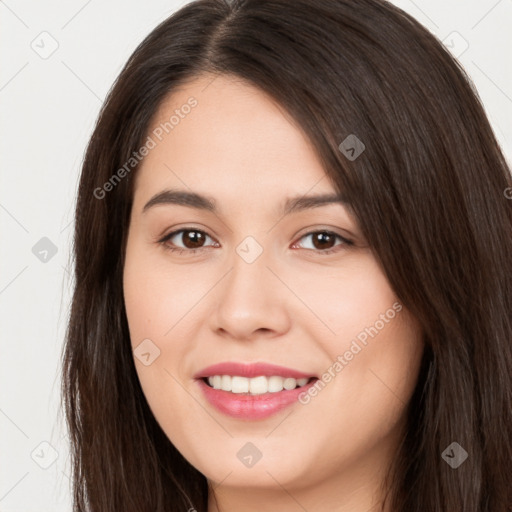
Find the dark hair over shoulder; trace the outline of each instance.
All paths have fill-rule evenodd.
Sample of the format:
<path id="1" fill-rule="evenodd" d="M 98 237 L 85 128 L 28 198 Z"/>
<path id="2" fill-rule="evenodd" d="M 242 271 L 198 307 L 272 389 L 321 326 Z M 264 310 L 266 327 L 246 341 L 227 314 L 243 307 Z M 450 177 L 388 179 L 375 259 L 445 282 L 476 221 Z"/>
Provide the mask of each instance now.
<path id="1" fill-rule="evenodd" d="M 63 359 L 63 401 L 70 433 L 75 511 L 115 512 L 207 511 L 208 481 L 179 454 L 156 422 L 143 395 L 134 366 L 123 299 L 122 274 L 136 167 L 102 198 L 96 193 L 144 142 L 151 118 L 167 95 L 187 81 L 206 72 L 234 75 L 266 91 L 289 113 L 311 141 L 328 176 L 347 199 L 398 298 L 420 322 L 426 346 L 418 383 L 408 410 L 408 429 L 389 475 L 390 501 L 395 512 L 505 512 L 512 507 L 512 203 L 503 192 L 512 185 L 512 178 L 477 95 L 465 73 L 437 39 L 410 16 L 381 0 L 239 0 L 199 0 L 186 5 L 155 28 L 131 56 L 105 101 L 85 155 L 79 184 L 74 239 L 75 285 Z M 468 453 L 468 460 L 454 471 L 441 457 L 443 450 L 456 440 Z M 362 157 L 350 162 L 338 147 L 352 133 L 366 145 Z"/>

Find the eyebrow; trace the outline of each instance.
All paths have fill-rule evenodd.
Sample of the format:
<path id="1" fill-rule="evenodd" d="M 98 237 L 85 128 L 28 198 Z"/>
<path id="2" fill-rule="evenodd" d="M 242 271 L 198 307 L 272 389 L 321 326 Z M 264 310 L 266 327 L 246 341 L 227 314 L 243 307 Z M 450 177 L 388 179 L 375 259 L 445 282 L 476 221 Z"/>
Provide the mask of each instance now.
<path id="1" fill-rule="evenodd" d="M 171 204 L 190 207 L 218 214 L 218 210 L 215 200 L 197 193 L 187 191 L 166 189 L 154 195 L 144 206 L 142 212 L 143 213 L 158 205 L 166 205 Z M 348 200 L 343 195 L 337 194 L 322 194 L 320 195 L 304 196 L 299 196 L 287 198 L 283 205 L 282 214 L 287 215 L 292 213 L 326 205 L 334 203 L 338 203 L 344 205 L 348 204 Z"/>

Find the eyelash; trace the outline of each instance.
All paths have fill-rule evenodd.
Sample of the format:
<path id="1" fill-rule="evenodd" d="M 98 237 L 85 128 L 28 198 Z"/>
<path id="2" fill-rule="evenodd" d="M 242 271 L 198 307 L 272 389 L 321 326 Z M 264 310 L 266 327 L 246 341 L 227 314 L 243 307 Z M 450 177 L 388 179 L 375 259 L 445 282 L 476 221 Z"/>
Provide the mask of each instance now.
<path id="1" fill-rule="evenodd" d="M 206 247 L 187 249 L 170 246 L 167 242 L 177 234 L 187 232 L 195 232 L 200 233 L 212 239 L 214 239 L 205 232 L 201 230 L 193 228 L 182 228 L 182 229 L 174 231 L 168 234 L 157 242 L 163 246 L 164 250 L 179 254 L 187 253 L 190 254 L 194 254 L 199 251 L 206 249 Z M 319 249 L 304 249 L 308 251 L 312 251 L 316 254 L 321 255 L 326 255 L 331 254 L 340 250 L 339 248 L 345 246 L 353 246 L 354 242 L 334 232 L 326 230 L 317 230 L 306 233 L 299 238 L 300 240 L 308 236 L 321 233 L 335 236 L 343 242 L 337 245 L 332 248 L 323 250 Z"/>

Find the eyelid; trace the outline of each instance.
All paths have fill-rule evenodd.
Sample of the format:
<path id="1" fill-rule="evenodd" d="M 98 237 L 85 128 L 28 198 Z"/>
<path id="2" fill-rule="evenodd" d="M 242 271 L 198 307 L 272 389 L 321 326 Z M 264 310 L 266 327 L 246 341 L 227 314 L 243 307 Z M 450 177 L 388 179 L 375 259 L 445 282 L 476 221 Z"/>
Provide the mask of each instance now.
<path id="1" fill-rule="evenodd" d="M 315 225 L 311 226 L 308 226 L 302 229 L 296 234 L 294 238 L 298 240 L 299 239 L 304 237 L 304 236 L 321 232 L 322 233 L 327 233 L 335 235 L 348 242 L 352 242 L 355 240 L 355 236 L 348 231 L 342 229 L 338 227 L 334 227 L 323 225 Z"/>

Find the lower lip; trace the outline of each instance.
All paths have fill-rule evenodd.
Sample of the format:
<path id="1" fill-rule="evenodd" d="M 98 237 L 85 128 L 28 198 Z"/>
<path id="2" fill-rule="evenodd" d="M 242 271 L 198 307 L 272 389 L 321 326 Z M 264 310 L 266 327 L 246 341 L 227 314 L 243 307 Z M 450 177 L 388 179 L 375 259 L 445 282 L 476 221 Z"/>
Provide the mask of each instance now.
<path id="1" fill-rule="evenodd" d="M 307 390 L 314 385 L 316 378 L 304 386 L 290 390 L 284 390 L 279 392 L 260 394 L 262 395 L 237 394 L 221 390 L 215 389 L 207 385 L 202 379 L 198 379 L 197 381 L 208 402 L 222 413 L 238 419 L 255 420 L 264 419 L 283 410 L 298 401 L 299 395 Z"/>

